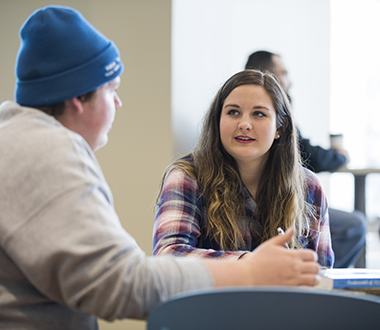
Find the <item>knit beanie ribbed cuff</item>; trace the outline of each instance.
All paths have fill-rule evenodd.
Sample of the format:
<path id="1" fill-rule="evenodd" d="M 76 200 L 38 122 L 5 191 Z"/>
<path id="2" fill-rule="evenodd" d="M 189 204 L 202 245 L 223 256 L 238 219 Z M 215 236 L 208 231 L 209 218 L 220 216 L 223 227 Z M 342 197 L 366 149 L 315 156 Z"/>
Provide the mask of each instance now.
<path id="1" fill-rule="evenodd" d="M 92 60 L 83 64 L 80 66 L 64 72 L 47 77 L 28 81 L 17 81 L 16 100 L 20 105 L 31 106 L 37 106 L 54 104 L 71 98 L 85 94 L 97 88 L 105 83 L 114 79 L 123 72 L 123 66 L 120 60 L 119 54 L 115 51 L 115 47 L 111 41 L 109 46 L 100 54 Z M 115 59 L 109 63 L 109 58 Z"/>
<path id="2" fill-rule="evenodd" d="M 20 31 L 21 43 L 16 63 L 16 74 L 17 78 L 15 94 L 16 102 L 25 106 L 41 106 L 55 104 L 87 93 L 114 79 L 122 73 L 124 68 L 116 45 L 97 30 L 85 19 L 81 13 L 72 8 L 57 6 L 50 6 L 36 11 L 27 19 Z"/>

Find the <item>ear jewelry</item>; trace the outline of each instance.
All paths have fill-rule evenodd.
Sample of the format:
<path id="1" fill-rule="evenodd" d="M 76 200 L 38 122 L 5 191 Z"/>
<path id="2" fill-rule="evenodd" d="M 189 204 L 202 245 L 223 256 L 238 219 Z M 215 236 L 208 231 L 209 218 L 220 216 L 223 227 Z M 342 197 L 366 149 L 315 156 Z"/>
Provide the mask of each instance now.
<path id="1" fill-rule="evenodd" d="M 280 136 L 278 133 L 277 138 L 277 139 L 281 137 Z"/>

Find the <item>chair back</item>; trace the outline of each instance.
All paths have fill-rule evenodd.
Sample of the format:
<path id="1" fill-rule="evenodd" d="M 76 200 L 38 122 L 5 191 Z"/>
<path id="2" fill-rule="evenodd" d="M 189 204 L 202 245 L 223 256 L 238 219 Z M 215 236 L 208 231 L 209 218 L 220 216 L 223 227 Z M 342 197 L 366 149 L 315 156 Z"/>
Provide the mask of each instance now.
<path id="1" fill-rule="evenodd" d="M 189 294 L 183 294 L 160 305 L 148 316 L 147 330 L 200 330 L 204 329 L 229 330 L 245 329 L 266 330 L 288 330 L 305 329 L 310 330 L 343 329 L 347 330 L 352 329 L 380 329 L 380 297 L 353 292 L 337 290 L 324 290 L 312 288 L 278 287 L 261 287 L 257 288 L 249 288 L 205 291 Z"/>

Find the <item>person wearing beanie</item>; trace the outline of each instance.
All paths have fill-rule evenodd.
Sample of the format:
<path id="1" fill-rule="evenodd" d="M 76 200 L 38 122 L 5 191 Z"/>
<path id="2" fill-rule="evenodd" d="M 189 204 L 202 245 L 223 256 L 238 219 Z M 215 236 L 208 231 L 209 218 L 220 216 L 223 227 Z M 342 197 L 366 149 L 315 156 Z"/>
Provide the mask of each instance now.
<path id="1" fill-rule="evenodd" d="M 293 229 L 268 241 L 249 257 L 239 262 L 166 257 L 147 257 L 131 236 L 122 227 L 114 208 L 112 194 L 94 154 L 95 150 L 105 145 L 117 110 L 122 104 L 117 92 L 123 70 L 123 66 L 117 46 L 99 32 L 75 9 L 55 5 L 36 10 L 22 26 L 20 32 L 21 43 L 16 62 L 16 76 L 15 101 L 5 101 L 0 106 L 0 314 L 1 329 L 97 329 L 97 317 L 110 321 L 123 318 L 144 318 L 159 303 L 180 292 L 223 286 L 278 285 L 316 285 L 319 280 L 315 253 L 311 251 L 289 251 L 283 247 L 292 237 Z"/>

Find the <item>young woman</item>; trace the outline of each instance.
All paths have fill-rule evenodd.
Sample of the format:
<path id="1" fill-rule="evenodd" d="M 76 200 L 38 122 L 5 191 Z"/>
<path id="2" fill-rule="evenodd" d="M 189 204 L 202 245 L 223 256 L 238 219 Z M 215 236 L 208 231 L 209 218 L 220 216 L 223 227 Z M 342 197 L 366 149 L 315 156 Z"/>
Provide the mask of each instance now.
<path id="1" fill-rule="evenodd" d="M 178 256 L 191 256 L 240 259 L 256 248 L 263 242 L 276 235 L 279 227 L 285 230 L 291 227 L 295 228 L 290 248 L 309 248 L 317 252 L 319 265 L 332 268 L 334 257 L 331 245 L 326 199 L 318 178 L 311 172 L 301 166 L 297 142 L 297 136 L 288 99 L 277 80 L 272 75 L 253 70 L 245 70 L 232 76 L 217 93 L 205 118 L 199 141 L 193 152 L 177 160 L 168 167 L 163 177 L 157 202 L 158 207 L 154 229 L 153 253 L 157 255 L 172 254 Z"/>

